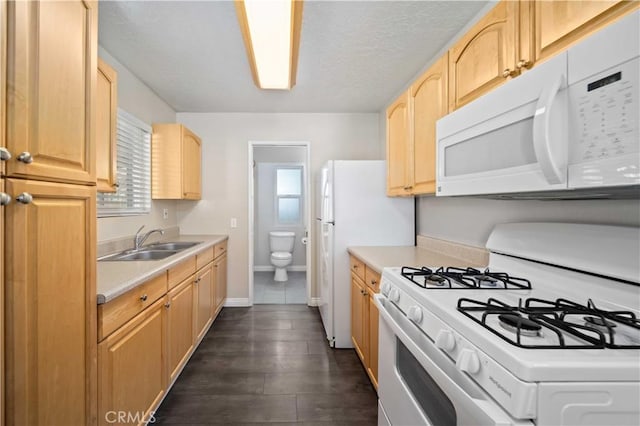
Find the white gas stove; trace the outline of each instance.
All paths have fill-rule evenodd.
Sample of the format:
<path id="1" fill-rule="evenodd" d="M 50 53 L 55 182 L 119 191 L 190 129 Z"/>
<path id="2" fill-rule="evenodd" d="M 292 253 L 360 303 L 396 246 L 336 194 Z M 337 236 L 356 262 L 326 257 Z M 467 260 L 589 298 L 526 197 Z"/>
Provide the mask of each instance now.
<path id="1" fill-rule="evenodd" d="M 382 275 L 381 293 L 375 297 L 380 313 L 379 391 L 381 407 L 380 420 L 394 425 L 433 424 L 482 424 L 597 425 L 640 424 L 640 233 L 638 228 L 553 223 L 502 224 L 495 228 L 486 246 L 491 252 L 488 269 L 437 267 L 410 268 L 406 267 L 385 268 Z"/>

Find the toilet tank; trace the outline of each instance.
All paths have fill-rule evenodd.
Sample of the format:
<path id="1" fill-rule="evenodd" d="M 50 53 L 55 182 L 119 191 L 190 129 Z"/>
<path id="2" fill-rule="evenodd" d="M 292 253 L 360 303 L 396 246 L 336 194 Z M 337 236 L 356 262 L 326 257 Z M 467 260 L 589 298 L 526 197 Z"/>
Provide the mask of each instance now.
<path id="1" fill-rule="evenodd" d="M 270 249 L 271 252 L 292 252 L 294 247 L 295 233 L 286 231 L 273 231 L 269 233 Z"/>

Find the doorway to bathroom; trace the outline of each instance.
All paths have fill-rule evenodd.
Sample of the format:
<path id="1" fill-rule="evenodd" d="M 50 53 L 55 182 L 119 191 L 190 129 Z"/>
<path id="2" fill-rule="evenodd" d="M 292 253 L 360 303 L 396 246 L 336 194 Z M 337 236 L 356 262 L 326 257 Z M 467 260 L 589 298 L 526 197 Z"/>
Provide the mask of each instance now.
<path id="1" fill-rule="evenodd" d="M 250 141 L 249 146 L 249 297 L 252 304 L 303 304 L 312 305 L 311 288 L 311 248 L 309 228 L 310 220 L 310 180 L 309 173 L 310 155 L 308 142 L 260 142 Z"/>

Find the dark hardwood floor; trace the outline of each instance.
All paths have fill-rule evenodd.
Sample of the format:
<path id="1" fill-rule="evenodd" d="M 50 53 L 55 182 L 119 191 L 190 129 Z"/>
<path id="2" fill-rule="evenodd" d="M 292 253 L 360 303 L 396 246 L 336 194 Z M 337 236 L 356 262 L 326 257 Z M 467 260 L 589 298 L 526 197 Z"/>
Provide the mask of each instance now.
<path id="1" fill-rule="evenodd" d="M 377 396 L 354 350 L 328 348 L 318 310 L 304 305 L 257 305 L 250 308 L 224 308 L 216 320 L 155 415 L 156 424 L 177 424 L 181 425 L 212 424 L 240 425 L 244 424 L 365 425 L 377 425 Z"/>

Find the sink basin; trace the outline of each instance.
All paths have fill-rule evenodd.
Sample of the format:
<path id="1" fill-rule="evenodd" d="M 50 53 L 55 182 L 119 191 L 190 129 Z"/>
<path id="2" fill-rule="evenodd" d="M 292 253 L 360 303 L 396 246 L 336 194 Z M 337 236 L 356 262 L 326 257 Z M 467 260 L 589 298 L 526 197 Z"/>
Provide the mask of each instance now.
<path id="1" fill-rule="evenodd" d="M 166 258 L 177 253 L 177 250 L 142 250 L 137 252 L 127 253 L 120 253 L 112 255 L 99 259 L 101 261 L 143 261 L 158 260 Z"/>
<path id="2" fill-rule="evenodd" d="M 147 246 L 146 248 L 154 250 L 181 250 L 192 247 L 201 243 L 199 242 L 167 242 L 165 243 L 157 243 Z"/>

